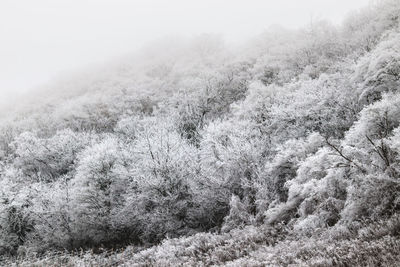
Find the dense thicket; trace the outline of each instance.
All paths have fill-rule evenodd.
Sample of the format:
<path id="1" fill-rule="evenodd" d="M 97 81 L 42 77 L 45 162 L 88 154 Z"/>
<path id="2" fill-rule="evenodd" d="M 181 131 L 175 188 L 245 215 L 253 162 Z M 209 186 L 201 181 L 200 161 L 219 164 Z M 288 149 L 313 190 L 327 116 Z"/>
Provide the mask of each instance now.
<path id="1" fill-rule="evenodd" d="M 80 248 L 118 248 L 129 244 L 142 245 L 156 244 L 164 239 L 204 232 L 230 232 L 246 226 L 279 228 L 313 242 L 315 232 L 347 232 L 349 237 L 360 235 L 354 232 L 379 219 L 384 225 L 400 213 L 400 23 L 400 3 L 396 0 L 385 0 L 353 14 L 339 28 L 323 21 L 296 31 L 274 28 L 238 49 L 230 49 L 216 36 L 202 36 L 194 40 L 169 41 L 149 48 L 137 56 L 96 71 L 96 75 L 76 76 L 74 81 L 61 81 L 43 89 L 28 107 L 26 103 L 12 114 L 2 116 L 0 130 L 0 254 L 12 255 L 53 250 L 72 250 Z M 400 224 L 386 233 L 397 247 Z M 341 238 L 337 246 L 349 246 Z"/>

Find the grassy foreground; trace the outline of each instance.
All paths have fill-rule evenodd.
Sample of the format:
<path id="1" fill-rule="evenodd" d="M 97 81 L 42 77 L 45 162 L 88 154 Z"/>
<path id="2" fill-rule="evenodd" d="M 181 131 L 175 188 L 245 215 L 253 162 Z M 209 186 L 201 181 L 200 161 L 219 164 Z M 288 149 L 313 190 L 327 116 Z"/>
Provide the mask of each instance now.
<path id="1" fill-rule="evenodd" d="M 327 231 L 323 230 L 307 237 L 301 237 L 286 228 L 278 227 L 273 228 L 265 226 L 258 227 L 250 226 L 221 234 L 201 233 L 192 236 L 165 240 L 159 245 L 144 249 L 130 246 L 120 251 L 106 251 L 99 253 L 94 253 L 90 251 L 74 253 L 55 253 L 40 257 L 27 253 L 25 256 L 2 262 L 2 265 L 17 266 L 399 266 L 400 262 L 400 219 L 396 216 L 389 220 L 362 226 L 353 224 L 347 227 L 336 227 Z"/>

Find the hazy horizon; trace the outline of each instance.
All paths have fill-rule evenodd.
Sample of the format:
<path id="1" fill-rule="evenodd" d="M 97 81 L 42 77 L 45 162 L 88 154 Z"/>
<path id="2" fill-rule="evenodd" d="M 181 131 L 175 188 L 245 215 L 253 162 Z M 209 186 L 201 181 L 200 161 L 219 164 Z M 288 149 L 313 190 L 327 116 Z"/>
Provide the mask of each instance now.
<path id="1" fill-rule="evenodd" d="M 93 1 L 89 0 L 81 1 L 59 1 L 41 0 L 33 2 L 24 0 L 14 1 L 4 0 L 0 5 L 0 32 L 2 47 L 0 54 L 0 104 L 12 101 L 13 96 L 44 84 L 59 76 L 93 65 L 99 65 L 112 59 L 137 50 L 147 44 L 165 36 L 176 35 L 186 37 L 191 37 L 205 33 L 221 34 L 228 43 L 238 43 L 260 34 L 272 25 L 280 25 L 286 28 L 297 28 L 307 25 L 312 20 L 326 19 L 338 25 L 348 13 L 366 5 L 371 1 L 367 0 L 346 1 L 342 0 L 328 0 L 324 1 L 310 0 L 305 1 L 285 0 L 280 2 L 255 0 L 247 1 L 216 1 L 208 0 L 199 2 L 175 0 L 166 2 L 160 0 L 142 1 L 110 0 Z"/>

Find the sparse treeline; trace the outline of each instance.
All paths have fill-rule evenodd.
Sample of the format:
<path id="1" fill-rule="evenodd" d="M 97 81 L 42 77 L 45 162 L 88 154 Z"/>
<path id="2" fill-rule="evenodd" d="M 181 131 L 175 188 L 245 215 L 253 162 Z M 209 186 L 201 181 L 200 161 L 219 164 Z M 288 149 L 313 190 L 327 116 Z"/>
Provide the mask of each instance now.
<path id="1" fill-rule="evenodd" d="M 3 117 L 0 127 L 0 254 L 11 255 L 22 254 L 28 251 L 71 250 L 82 248 L 120 248 L 130 244 L 143 245 L 156 244 L 166 238 L 190 235 L 200 232 L 229 232 L 250 225 L 254 227 L 283 225 L 287 231 L 311 238 L 315 232 L 336 229 L 343 232 L 357 231 L 371 222 L 396 222 L 399 228 L 400 195 L 400 1 L 386 0 L 352 15 L 338 28 L 326 22 L 313 23 L 299 32 L 273 28 L 239 49 L 228 49 L 217 36 L 203 36 L 191 41 L 172 42 L 150 48 L 147 53 L 159 56 L 139 58 L 102 71 L 95 77 L 81 77 L 79 81 L 57 85 L 42 94 L 46 99 L 31 109 Z M 385 235 L 398 238 L 399 231 L 386 231 Z"/>

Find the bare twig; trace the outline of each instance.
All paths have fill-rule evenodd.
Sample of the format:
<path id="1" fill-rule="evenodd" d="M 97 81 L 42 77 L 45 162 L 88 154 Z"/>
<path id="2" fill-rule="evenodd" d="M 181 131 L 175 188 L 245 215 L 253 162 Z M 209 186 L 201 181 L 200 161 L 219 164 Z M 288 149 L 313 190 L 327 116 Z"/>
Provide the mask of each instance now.
<path id="1" fill-rule="evenodd" d="M 340 157 L 341 157 L 346 160 L 346 161 L 350 163 L 350 166 L 353 165 L 357 168 L 363 173 L 366 173 L 366 170 L 353 161 L 352 159 L 345 155 L 343 153 L 338 147 L 331 143 L 327 137 L 325 137 L 325 140 L 328 146 L 330 147 L 338 153 Z"/>

